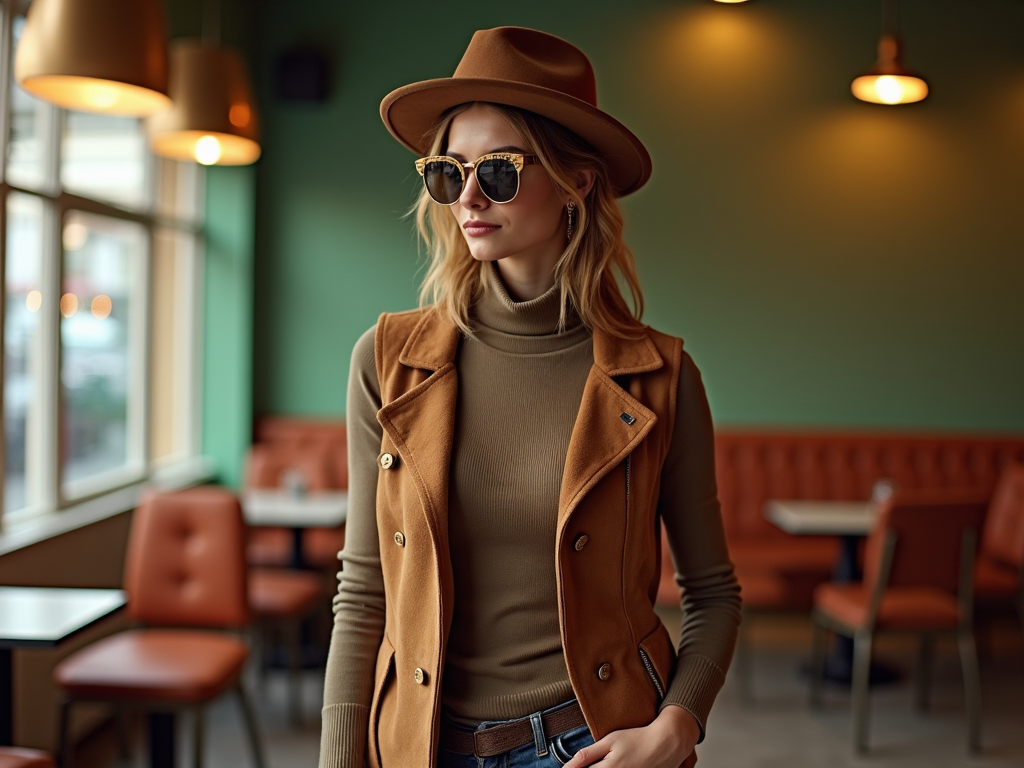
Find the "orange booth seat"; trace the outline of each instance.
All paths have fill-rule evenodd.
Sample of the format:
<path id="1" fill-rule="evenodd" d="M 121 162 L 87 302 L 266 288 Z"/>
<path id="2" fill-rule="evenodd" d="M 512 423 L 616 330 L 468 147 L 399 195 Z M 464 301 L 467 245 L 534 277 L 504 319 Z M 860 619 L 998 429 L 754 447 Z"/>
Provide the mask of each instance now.
<path id="1" fill-rule="evenodd" d="M 877 479 L 893 479 L 901 489 L 926 491 L 971 488 L 990 495 L 1004 466 L 1024 462 L 1024 436 L 983 436 L 933 433 L 911 434 L 848 432 L 741 430 L 726 429 L 716 432 L 716 457 L 718 488 L 727 540 L 743 591 L 745 606 L 810 609 L 813 587 L 829 578 L 838 556 L 839 541 L 833 536 L 791 536 L 770 523 L 762 513 L 768 499 L 867 500 Z M 677 604 L 679 595 L 663 535 L 662 577 L 658 598 L 664 604 Z"/>
<path id="2" fill-rule="evenodd" d="M 342 490 L 348 487 L 347 434 L 344 421 L 269 416 L 258 419 L 255 430 L 255 441 L 248 457 L 245 486 L 255 488 L 281 487 L 284 473 L 292 470 L 302 476 L 307 490 Z M 337 553 L 344 547 L 344 526 L 337 528 L 309 528 L 303 532 L 303 548 L 307 561 L 319 567 L 336 569 Z M 290 538 L 287 530 L 274 528 L 255 529 L 250 536 L 249 551 L 250 562 L 260 565 L 285 565 L 290 557 Z"/>

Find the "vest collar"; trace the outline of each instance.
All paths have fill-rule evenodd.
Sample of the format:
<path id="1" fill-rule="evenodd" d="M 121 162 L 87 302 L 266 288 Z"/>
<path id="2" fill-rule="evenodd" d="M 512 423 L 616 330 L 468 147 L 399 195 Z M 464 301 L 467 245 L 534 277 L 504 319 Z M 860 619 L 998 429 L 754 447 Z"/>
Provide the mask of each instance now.
<path id="1" fill-rule="evenodd" d="M 400 363 L 409 367 L 436 371 L 455 360 L 460 336 L 458 328 L 436 308 L 432 307 L 425 310 L 404 347 L 399 359 Z M 653 342 L 646 333 L 640 339 L 621 339 L 595 329 L 593 333 L 594 364 L 609 376 L 614 376 L 649 372 L 661 368 L 664 363 Z"/>

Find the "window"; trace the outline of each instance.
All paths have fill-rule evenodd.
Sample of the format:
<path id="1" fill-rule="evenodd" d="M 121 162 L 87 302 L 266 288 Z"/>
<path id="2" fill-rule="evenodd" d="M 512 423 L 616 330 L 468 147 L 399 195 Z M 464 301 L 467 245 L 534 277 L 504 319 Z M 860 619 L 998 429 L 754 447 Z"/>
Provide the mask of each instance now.
<path id="1" fill-rule="evenodd" d="M 4 471 L 3 518 L 8 523 L 47 513 L 149 477 L 154 471 L 198 455 L 198 297 L 201 287 L 201 169 L 196 165 L 160 160 L 148 153 L 142 121 L 64 111 L 34 99 L 13 81 L 13 53 L 24 22 L 16 0 L 0 0 L 0 62 L 5 81 L 0 86 L 0 109 L 4 126 L 4 151 L 0 159 L 0 253 L 5 285 L 2 318 Z"/>

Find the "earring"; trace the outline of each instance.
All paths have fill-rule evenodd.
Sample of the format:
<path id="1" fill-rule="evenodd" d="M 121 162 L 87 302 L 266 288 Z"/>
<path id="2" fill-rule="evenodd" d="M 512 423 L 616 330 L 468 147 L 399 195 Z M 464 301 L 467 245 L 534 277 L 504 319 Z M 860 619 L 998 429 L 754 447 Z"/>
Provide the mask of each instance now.
<path id="1" fill-rule="evenodd" d="M 570 200 L 567 204 L 568 223 L 567 230 L 567 239 L 571 239 L 574 231 L 573 220 L 573 215 L 576 205 L 574 201 Z"/>

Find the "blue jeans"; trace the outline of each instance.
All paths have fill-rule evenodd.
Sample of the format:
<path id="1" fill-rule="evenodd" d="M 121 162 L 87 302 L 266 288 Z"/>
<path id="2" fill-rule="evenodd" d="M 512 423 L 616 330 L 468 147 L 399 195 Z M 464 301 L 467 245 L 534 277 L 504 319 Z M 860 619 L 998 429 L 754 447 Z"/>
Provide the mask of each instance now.
<path id="1" fill-rule="evenodd" d="M 479 758 L 474 755 L 463 755 L 451 752 L 441 748 L 438 753 L 438 768 L 558 768 L 566 763 L 581 749 L 595 742 L 586 724 L 557 735 L 537 735 L 534 742 L 495 756 Z M 476 729 L 481 730 L 510 721 L 484 721 Z M 533 719 L 537 722 L 536 715 L 552 712 L 573 702 L 566 702 L 543 712 L 522 719 Z"/>

